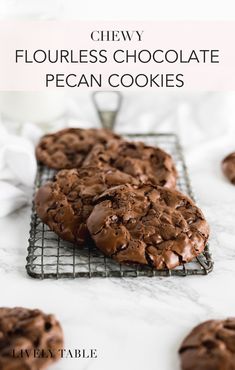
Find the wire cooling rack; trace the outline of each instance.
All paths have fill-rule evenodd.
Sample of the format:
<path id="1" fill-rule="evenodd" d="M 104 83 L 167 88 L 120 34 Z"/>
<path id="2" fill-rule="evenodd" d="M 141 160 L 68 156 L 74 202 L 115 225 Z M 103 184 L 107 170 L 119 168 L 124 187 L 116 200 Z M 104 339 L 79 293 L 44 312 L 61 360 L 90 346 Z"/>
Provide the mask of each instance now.
<path id="1" fill-rule="evenodd" d="M 203 253 L 191 262 L 182 265 L 172 270 L 167 269 L 163 270 L 158 270 L 143 266 L 137 266 L 121 265 L 109 258 L 104 256 L 94 245 L 86 245 L 83 249 L 79 249 L 73 244 L 62 240 L 43 223 L 37 216 L 33 207 L 32 212 L 26 271 L 32 277 L 41 279 L 48 278 L 66 278 L 89 277 L 110 277 L 167 276 L 174 275 L 178 276 L 197 275 L 205 275 L 212 271 L 213 267 L 213 263 L 209 249 L 209 245 L 207 245 Z M 147 145 L 158 146 L 172 155 L 176 165 L 178 173 L 178 188 L 195 200 L 191 186 L 181 147 L 178 138 L 175 134 L 150 134 L 133 135 L 125 135 L 128 139 L 144 141 Z M 55 171 L 39 164 L 35 189 L 54 177 Z"/>

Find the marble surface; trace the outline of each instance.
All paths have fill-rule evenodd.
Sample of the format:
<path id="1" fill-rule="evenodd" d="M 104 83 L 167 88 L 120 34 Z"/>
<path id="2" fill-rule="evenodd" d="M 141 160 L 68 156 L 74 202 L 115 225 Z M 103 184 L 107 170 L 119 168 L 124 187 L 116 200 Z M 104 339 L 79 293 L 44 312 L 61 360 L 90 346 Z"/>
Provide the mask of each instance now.
<path id="1" fill-rule="evenodd" d="M 34 280 L 26 275 L 25 262 L 30 216 L 30 207 L 28 206 L 0 220 L 0 262 L 1 306 L 16 306 L 37 307 L 56 314 L 63 326 L 65 335 L 65 348 L 97 348 L 98 359 L 64 359 L 50 368 L 56 370 L 118 370 L 122 369 L 179 370 L 180 366 L 177 351 L 182 340 L 194 325 L 208 319 L 235 316 L 235 230 L 234 226 L 235 212 L 235 187 L 229 184 L 223 176 L 220 169 L 220 161 L 228 151 L 235 149 L 233 125 L 230 121 L 231 117 L 228 113 L 228 101 L 235 98 L 229 95 L 211 94 L 204 96 L 200 95 L 177 99 L 170 96 L 156 104 L 153 97 L 145 98 L 146 103 L 136 104 L 136 112 L 127 109 L 138 100 L 138 96 L 127 96 L 125 101 L 126 113 L 120 113 L 117 129 L 121 132 L 134 127 L 142 131 L 147 130 L 146 122 L 150 123 L 148 128 L 158 131 L 177 131 L 181 138 L 194 189 L 200 204 L 211 226 L 210 246 L 215 264 L 213 272 L 207 276 L 156 278 L 102 279 L 98 278 L 69 280 Z M 82 104 L 81 118 L 88 117 L 89 108 Z"/>

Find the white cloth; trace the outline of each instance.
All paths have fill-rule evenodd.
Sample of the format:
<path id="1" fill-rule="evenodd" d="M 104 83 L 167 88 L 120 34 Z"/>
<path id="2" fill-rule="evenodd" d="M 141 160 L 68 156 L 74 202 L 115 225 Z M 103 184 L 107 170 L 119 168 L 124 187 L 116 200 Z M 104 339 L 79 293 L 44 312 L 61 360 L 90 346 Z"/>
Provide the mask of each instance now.
<path id="1" fill-rule="evenodd" d="M 19 124 L 11 122 L 0 123 L 0 217 L 3 217 L 25 205 L 28 203 L 30 204 L 32 200 L 32 193 L 37 167 L 35 156 L 35 146 L 40 138 L 45 132 L 40 126 L 32 123 Z M 50 130 L 55 131 L 64 128 L 66 124 L 69 126 L 71 125 L 63 120 L 58 120 L 51 125 Z M 93 124 L 79 120 L 79 127 L 86 127 L 91 126 Z M 73 122 L 72 126 L 76 126 L 77 124 Z M 45 127 L 46 131 L 48 131 L 49 127 Z"/>
<path id="2" fill-rule="evenodd" d="M 29 200 L 29 193 L 31 196 L 31 190 L 34 182 L 36 171 L 36 162 L 34 152 L 34 147 L 32 141 L 32 136 L 38 132 L 36 127 L 34 125 L 26 124 L 25 123 L 23 133 L 21 134 L 31 136 L 31 140 L 23 136 L 19 136 L 10 133 L 10 129 L 0 123 L 0 217 L 2 217 L 26 204 Z"/>

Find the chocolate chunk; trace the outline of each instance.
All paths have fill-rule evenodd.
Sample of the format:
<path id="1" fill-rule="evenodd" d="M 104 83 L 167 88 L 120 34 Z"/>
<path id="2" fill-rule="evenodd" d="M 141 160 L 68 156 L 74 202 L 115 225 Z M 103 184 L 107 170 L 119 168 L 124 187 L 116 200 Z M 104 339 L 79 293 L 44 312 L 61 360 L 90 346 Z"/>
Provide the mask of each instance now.
<path id="1" fill-rule="evenodd" d="M 138 184 L 138 180 L 127 174 L 121 172 L 115 169 L 108 168 L 104 169 L 94 167 L 84 168 L 79 169 L 65 170 L 58 171 L 54 182 L 48 182 L 37 191 L 35 198 L 35 206 L 38 216 L 56 233 L 63 239 L 73 242 L 79 245 L 83 245 L 87 238 L 89 238 L 86 222 L 93 208 L 93 198 L 102 193 L 107 189 L 113 186 L 127 183 Z"/>
<path id="2" fill-rule="evenodd" d="M 228 178 L 231 183 L 235 185 L 235 152 L 234 152 L 225 157 L 223 161 L 222 162 L 222 169 L 224 173 L 224 175 Z"/>
<path id="3" fill-rule="evenodd" d="M 160 148 L 148 146 L 141 142 L 132 142 L 111 140 L 105 143 L 95 145 L 88 155 L 84 162 L 84 165 L 109 166 L 116 168 L 121 171 L 129 174 L 137 178 L 142 182 L 172 188 L 176 187 L 177 172 L 172 157 Z"/>
<path id="4" fill-rule="evenodd" d="M 0 308 L 0 369 L 5 370 L 39 370 L 44 369 L 49 365 L 59 359 L 60 355 L 59 350 L 63 348 L 63 335 L 61 327 L 59 323 L 53 315 L 46 315 L 42 311 L 35 309 L 18 308 Z"/>
<path id="5" fill-rule="evenodd" d="M 60 169 L 67 169 L 81 167 L 85 158 L 94 145 L 98 143 L 105 143 L 112 139 L 120 139 L 119 136 L 106 129 L 89 129 L 67 128 L 53 134 L 49 134 L 42 137 L 36 149 L 36 156 L 39 161 L 51 168 Z"/>
<path id="6" fill-rule="evenodd" d="M 209 234 L 209 227 L 200 209 L 195 205 L 191 199 L 177 191 L 161 187 L 157 187 L 152 185 L 144 185 L 134 186 L 127 184 L 111 188 L 99 196 L 94 199 L 96 204 L 87 221 L 87 225 L 90 233 L 96 245 L 104 254 L 113 258 L 120 263 L 136 263 L 150 266 L 157 269 L 163 269 L 167 268 L 172 269 L 181 264 L 190 261 L 204 250 Z"/>
<path id="7" fill-rule="evenodd" d="M 182 370 L 235 370 L 235 318 L 230 318 L 226 320 L 211 320 L 203 323 L 193 329 L 183 342 L 180 348 L 179 353 L 180 353 Z"/>

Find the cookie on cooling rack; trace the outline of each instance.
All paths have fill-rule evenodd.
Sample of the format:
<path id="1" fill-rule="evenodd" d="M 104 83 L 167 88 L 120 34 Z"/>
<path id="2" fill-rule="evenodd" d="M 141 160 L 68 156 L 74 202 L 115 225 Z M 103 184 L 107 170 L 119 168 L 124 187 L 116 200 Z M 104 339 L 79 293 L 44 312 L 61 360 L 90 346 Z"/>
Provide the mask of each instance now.
<path id="1" fill-rule="evenodd" d="M 235 318 L 231 318 L 226 320 L 213 320 L 205 322 L 194 328 L 190 334 L 186 337 L 181 346 L 179 351 L 181 359 L 182 370 L 235 370 Z"/>
<path id="2" fill-rule="evenodd" d="M 85 240 L 89 237 L 86 224 L 87 219 L 93 208 L 93 198 L 103 192 L 110 187 L 125 183 L 138 184 L 138 180 L 127 174 L 121 172 L 115 169 L 106 168 L 102 169 L 95 167 L 67 170 L 62 170 L 58 172 L 54 182 L 49 182 L 42 186 L 37 192 L 35 196 L 35 205 L 36 211 L 41 220 L 45 223 L 57 234 L 63 239 L 80 245 L 84 244 Z"/>
<path id="3" fill-rule="evenodd" d="M 209 227 L 201 211 L 193 202 L 190 198 L 177 191 L 161 187 L 157 187 L 152 185 L 146 185 L 134 186 L 127 184 L 109 189 L 95 199 L 95 206 L 87 221 L 87 225 L 90 233 L 97 247 L 106 255 L 111 257 L 120 263 L 137 264 L 148 265 L 153 268 L 160 269 L 172 269 L 181 264 L 192 260 L 204 250 L 209 236 Z"/>
<path id="4" fill-rule="evenodd" d="M 222 169 L 224 173 L 224 174 L 234 186 L 235 184 L 235 152 L 234 152 L 226 156 L 222 162 Z"/>
<path id="5" fill-rule="evenodd" d="M 177 172 L 172 157 L 162 149 L 156 147 L 148 146 L 141 142 L 133 142 L 112 140 L 105 143 L 95 145 L 88 155 L 84 162 L 84 165 L 111 166 L 125 173 L 127 173 L 138 179 L 142 182 L 172 188 L 176 187 Z"/>
<path id="6" fill-rule="evenodd" d="M 55 133 L 46 135 L 42 137 L 36 148 L 36 156 L 38 161 L 51 168 L 58 169 L 68 169 L 81 167 L 85 158 L 94 145 L 98 143 L 105 143 L 112 139 L 120 139 L 120 136 L 117 135 L 106 129 L 89 129 L 67 128 Z"/>
<path id="7" fill-rule="evenodd" d="M 0 308 L 0 369 L 9 370 L 39 370 L 44 369 L 59 358 L 59 350 L 63 348 L 63 335 L 61 327 L 59 323 L 53 315 L 48 315 L 37 309 L 32 310 L 30 309 L 16 307 L 18 308 Z M 27 349 L 29 355 L 25 354 Z"/>

